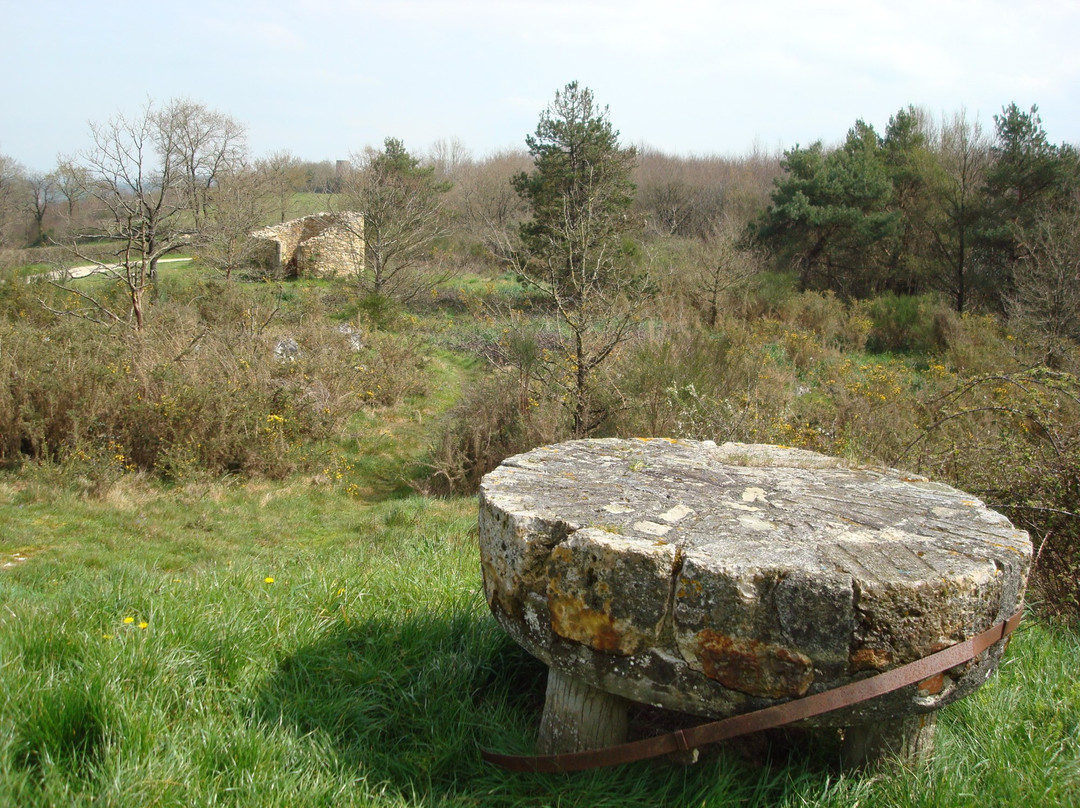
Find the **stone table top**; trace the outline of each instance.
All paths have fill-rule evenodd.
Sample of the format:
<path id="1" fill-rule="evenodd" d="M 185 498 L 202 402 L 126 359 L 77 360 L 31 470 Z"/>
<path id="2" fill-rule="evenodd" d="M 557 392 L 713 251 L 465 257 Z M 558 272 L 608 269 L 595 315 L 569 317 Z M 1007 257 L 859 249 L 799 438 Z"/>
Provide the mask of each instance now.
<path id="1" fill-rule="evenodd" d="M 1028 536 L 977 499 L 951 487 L 893 470 L 854 467 L 836 458 L 784 447 L 687 441 L 606 439 L 575 441 L 541 448 L 509 459 L 483 479 L 480 497 L 480 544 L 486 596 L 496 618 L 522 646 L 557 670 L 608 692 L 679 711 L 719 718 L 826 689 L 909 662 L 966 639 L 1020 608 L 1032 550 Z M 997 649 L 931 683 L 815 720 L 819 724 L 842 726 L 888 714 L 929 711 L 975 690 L 995 667 L 1002 649 Z"/>

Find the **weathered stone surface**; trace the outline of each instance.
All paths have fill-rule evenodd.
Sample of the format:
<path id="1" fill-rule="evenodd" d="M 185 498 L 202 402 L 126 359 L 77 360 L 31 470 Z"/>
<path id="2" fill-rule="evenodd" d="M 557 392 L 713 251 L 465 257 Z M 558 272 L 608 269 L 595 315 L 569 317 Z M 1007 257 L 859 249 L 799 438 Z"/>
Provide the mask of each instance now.
<path id="1" fill-rule="evenodd" d="M 719 718 L 829 688 L 914 660 L 973 635 L 1015 612 L 1020 606 L 1031 555 L 1029 537 L 973 497 L 947 486 L 890 470 L 857 468 L 815 453 L 777 447 L 685 441 L 613 440 L 573 441 L 512 457 L 485 478 L 480 495 L 480 544 L 486 594 L 494 615 L 517 641 L 556 670 L 609 693 L 675 710 Z M 813 720 L 813 724 L 844 726 L 933 710 L 976 689 L 996 666 L 1002 649 L 998 647 L 936 681 Z"/>
<path id="2" fill-rule="evenodd" d="M 547 582 L 547 605 L 550 613 L 552 630 L 560 637 L 587 645 L 599 652 L 628 655 L 657 644 L 670 604 L 669 593 L 676 557 L 675 547 L 657 542 L 646 547 L 600 530 L 586 528 L 577 532 L 551 550 L 544 572 Z"/>
<path id="3" fill-rule="evenodd" d="M 364 221 L 362 214 L 350 210 L 330 213 L 318 213 L 257 230 L 250 235 L 259 245 L 257 259 L 276 272 L 281 272 L 288 277 L 314 276 L 327 277 L 363 271 L 365 258 Z"/>

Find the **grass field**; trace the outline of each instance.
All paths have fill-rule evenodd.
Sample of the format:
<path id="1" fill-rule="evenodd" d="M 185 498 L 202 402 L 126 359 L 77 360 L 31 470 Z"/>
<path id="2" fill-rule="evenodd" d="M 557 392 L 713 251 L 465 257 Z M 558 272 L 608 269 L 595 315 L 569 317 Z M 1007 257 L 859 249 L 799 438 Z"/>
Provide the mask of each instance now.
<path id="1" fill-rule="evenodd" d="M 124 478 L 96 500 L 52 490 L 45 480 L 6 478 L 0 485 L 0 792 L 1 805 L 656 805 L 865 806 L 1067 805 L 1080 803 L 1080 645 L 1073 634 L 1030 621 L 1018 632 L 1001 670 L 977 695 L 944 711 L 936 758 L 929 770 L 838 774 L 833 745 L 738 743 L 688 769 L 659 762 L 565 776 L 511 774 L 489 767 L 478 757 L 481 746 L 521 752 L 531 749 L 542 699 L 543 667 L 512 645 L 492 619 L 480 594 L 473 500 L 406 497 L 368 504 L 312 483 L 205 484 L 167 489 Z"/>
<path id="2" fill-rule="evenodd" d="M 1080 644 L 1074 631 L 1029 615 L 995 677 L 974 696 L 942 711 L 935 759 L 927 769 L 840 773 L 836 738 L 779 734 L 732 743 L 689 768 L 658 761 L 566 776 L 511 774 L 484 764 L 479 749 L 531 752 L 543 701 L 544 668 L 506 638 L 481 596 L 474 499 L 422 497 L 425 453 L 470 386 L 479 394 L 464 421 L 477 424 L 499 401 L 485 401 L 486 353 L 508 347 L 509 325 L 484 313 L 492 299 L 508 307 L 529 303 L 511 277 L 464 277 L 433 294 L 432 311 L 394 311 L 394 332 L 367 327 L 347 288 L 327 283 L 226 285 L 201 278 L 197 265 L 176 265 L 164 277 L 157 329 L 126 341 L 44 318 L 22 283 L 5 289 L 13 315 L 0 332 L 9 387 L 37 391 L 18 405 L 50 425 L 77 405 L 118 444 L 84 443 L 0 470 L 0 806 L 324 806 L 1005 806 L 1080 805 Z M 712 435 L 728 422 L 740 425 L 739 437 L 883 457 L 926 402 L 960 382 L 960 373 L 1007 367 L 999 352 L 1012 341 L 974 318 L 961 321 L 947 354 L 870 354 L 844 342 L 838 302 L 805 295 L 787 324 L 763 319 L 728 334 L 664 331 L 662 323 L 644 325 L 621 380 L 628 397 L 653 408 L 624 425 L 647 434 Z M 176 436 L 198 406 L 218 416 L 216 440 L 250 420 L 251 443 L 272 438 L 262 474 L 173 464 L 132 465 L 123 432 Z M 307 444 L 278 441 L 285 410 L 273 395 L 287 380 L 291 390 L 322 390 L 340 426 Z M 988 441 L 983 455 L 1009 465 L 990 428 L 978 422 L 956 434 L 976 468 L 975 438 Z M 737 418 L 715 404 L 740 398 L 739 387 L 720 383 L 745 371 L 754 386 Z M 286 364 L 273 359 L 275 339 L 295 336 L 307 353 Z M 1018 409 L 1007 388 L 968 409 Z M 382 402 L 366 392 L 373 380 L 401 391 Z M 353 351 L 339 326 L 360 328 L 365 350 Z M 196 340 L 201 348 L 199 362 L 177 361 Z M 238 377 L 247 381 L 230 399 L 218 390 Z M 279 445 L 289 463 L 273 464 Z"/>

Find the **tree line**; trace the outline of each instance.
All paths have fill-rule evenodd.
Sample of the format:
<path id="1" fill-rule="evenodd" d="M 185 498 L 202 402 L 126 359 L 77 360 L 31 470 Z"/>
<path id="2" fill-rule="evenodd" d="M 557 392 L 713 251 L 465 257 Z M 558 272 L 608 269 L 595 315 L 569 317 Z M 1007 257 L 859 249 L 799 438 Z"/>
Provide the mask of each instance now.
<path id="1" fill-rule="evenodd" d="M 89 125 L 89 147 L 59 158 L 51 171 L 29 170 L 11 156 L 0 154 L 0 251 L 92 240 L 108 236 L 117 196 L 154 192 L 167 201 L 158 218 L 174 217 L 189 239 L 198 232 L 203 242 L 226 242 L 253 221 L 256 226 L 286 221 L 295 210 L 294 195 L 305 193 L 330 197 L 355 191 L 355 173 L 369 169 L 380 148 L 364 147 L 343 160 L 305 160 L 283 149 L 255 157 L 248 148 L 246 125 L 231 116 L 182 97 L 162 103 L 151 101 L 132 115 L 119 114 Z M 692 237 L 707 234 L 722 209 L 739 212 L 744 221 L 760 209 L 779 170 L 779 155 L 755 151 L 745 156 L 673 156 L 647 146 L 637 148 L 632 176 L 636 189 L 633 207 L 650 235 Z M 384 155 L 398 168 L 421 168 L 442 185 L 441 207 L 458 236 L 482 242 L 491 226 L 502 227 L 523 213 L 522 201 L 511 185 L 511 179 L 532 161 L 527 149 L 507 149 L 478 158 L 458 139 L 436 141 L 425 152 L 408 151 L 398 138 L 389 138 L 395 145 Z M 207 258 L 229 270 L 239 264 L 238 244 L 228 243 Z"/>
<path id="2" fill-rule="evenodd" d="M 946 295 L 957 313 L 975 309 L 1034 314 L 1052 321 L 1059 331 L 1078 301 L 1075 276 L 1069 293 L 1059 263 L 1070 261 L 1061 239 L 1077 216 L 1080 187 L 1080 155 L 1072 145 L 1051 143 L 1034 105 L 1027 111 L 1011 103 L 995 116 L 992 135 L 962 111 L 938 123 L 916 107 L 904 108 L 891 118 L 883 135 L 860 119 L 839 147 L 828 149 L 820 142 L 783 153 L 783 177 L 776 182 L 769 207 L 751 225 L 751 234 L 772 252 L 777 266 L 795 270 L 803 289 L 828 289 L 845 298 L 867 298 L 885 293 L 918 294 L 933 291 Z"/>
<path id="3" fill-rule="evenodd" d="M 831 291 L 844 300 L 933 292 L 947 297 L 956 312 L 983 310 L 1025 318 L 1056 339 L 1080 339 L 1080 284 L 1077 273 L 1080 156 L 1072 145 L 1052 143 L 1034 106 L 1025 111 L 1014 103 L 1003 107 L 990 134 L 962 111 L 939 120 L 910 105 L 893 115 L 882 134 L 860 119 L 836 147 L 820 141 L 772 155 L 754 152 L 742 157 L 672 156 L 654 149 L 608 143 L 608 155 L 621 154 L 623 192 L 613 203 L 626 226 L 623 235 L 645 244 L 681 239 L 692 246 L 690 260 L 698 270 L 693 295 L 715 323 L 722 292 L 764 268 L 794 274 L 801 289 Z M 532 218 L 555 205 L 524 172 L 550 163 L 552 155 L 536 151 L 541 132 L 527 138 L 527 150 L 509 150 L 477 160 L 459 140 L 436 142 L 426 155 L 413 154 L 395 137 L 334 163 L 304 161 L 283 150 L 255 159 L 247 147 L 245 126 L 230 116 L 185 98 L 159 105 L 151 101 L 137 114 L 90 125 L 90 147 L 60 160 L 50 173 L 26 171 L 11 157 L 0 155 L 0 248 L 63 243 L 89 261 L 122 266 L 117 276 L 127 290 L 128 311 L 108 315 L 140 326 L 161 255 L 185 245 L 228 277 L 251 259 L 250 231 L 290 217 L 297 192 L 324 194 L 325 207 L 364 211 L 368 254 L 357 279 L 362 292 L 407 301 L 465 261 L 478 258 L 520 271 L 510 240 L 540 251 L 541 234 Z M 591 120 L 578 121 L 586 129 L 607 116 L 575 82 L 559 93 L 555 104 L 587 103 Z M 120 245 L 105 261 L 85 248 L 98 240 Z M 549 111 L 546 126 L 567 125 L 574 110 Z"/>

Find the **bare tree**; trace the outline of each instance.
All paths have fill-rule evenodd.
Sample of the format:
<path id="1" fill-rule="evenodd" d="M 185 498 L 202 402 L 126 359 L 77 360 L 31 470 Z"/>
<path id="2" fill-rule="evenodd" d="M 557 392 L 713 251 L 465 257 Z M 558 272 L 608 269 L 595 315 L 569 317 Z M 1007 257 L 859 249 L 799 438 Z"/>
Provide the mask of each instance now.
<path id="1" fill-rule="evenodd" d="M 90 256 L 81 248 L 82 239 L 74 239 L 71 248 L 81 259 L 97 266 L 100 273 L 110 276 L 123 286 L 130 306 L 128 312 L 119 312 L 88 292 L 63 284 L 86 302 L 89 307 L 80 313 L 89 318 L 111 323 L 126 323 L 141 331 L 145 323 L 145 296 L 157 279 L 157 261 L 167 253 L 186 243 L 189 235 L 182 229 L 182 213 L 187 207 L 183 168 L 179 163 L 175 129 L 169 125 L 169 119 L 148 102 L 139 115 L 130 119 L 120 114 L 102 124 L 92 123 L 90 127 L 93 147 L 81 155 L 79 175 L 85 183 L 85 194 L 98 202 L 108 214 L 100 229 L 92 234 L 114 241 L 117 246 L 110 261 L 102 261 Z"/>
<path id="2" fill-rule="evenodd" d="M 56 168 L 51 172 L 56 203 L 61 203 L 58 230 L 54 237 L 58 242 L 65 243 L 81 230 L 86 230 L 84 223 L 92 214 L 91 205 L 86 204 L 88 199 L 88 190 L 91 184 L 91 179 L 87 168 L 80 163 L 76 157 L 63 156 L 58 159 Z"/>
<path id="3" fill-rule="evenodd" d="M 20 240 L 17 235 L 22 229 L 21 205 L 20 200 L 24 192 L 25 169 L 11 157 L 0 154 L 0 247 L 8 247 Z"/>
<path id="4" fill-rule="evenodd" d="M 281 150 L 255 162 L 256 170 L 264 177 L 270 192 L 275 202 L 275 209 L 279 214 L 281 223 L 286 221 L 291 210 L 293 194 L 301 187 L 305 179 L 303 163 L 299 158 L 287 151 Z"/>
<path id="5" fill-rule="evenodd" d="M 207 190 L 204 222 L 201 235 L 201 255 L 229 279 L 236 270 L 250 262 L 258 245 L 249 235 L 273 215 L 275 203 L 274 192 L 266 175 L 254 169 L 241 166 L 219 173 L 215 185 Z"/>
<path id="6" fill-rule="evenodd" d="M 173 153 L 170 157 L 187 206 L 192 211 L 194 230 L 200 230 L 206 217 L 210 194 L 220 175 L 243 164 L 246 153 L 246 131 L 244 126 L 228 115 L 209 109 L 204 104 L 185 99 L 173 99 L 157 114 L 159 128 L 168 134 L 168 142 Z"/>
<path id="7" fill-rule="evenodd" d="M 472 164 L 473 161 L 468 147 L 459 138 L 455 137 L 449 140 L 439 139 L 429 148 L 428 163 L 434 168 L 435 174 L 439 179 L 452 181 L 456 183 L 462 169 Z"/>
<path id="8" fill-rule="evenodd" d="M 715 224 L 724 216 L 733 216 L 748 222 L 767 206 L 773 180 L 781 175 L 780 154 L 770 155 L 758 148 L 742 156 L 672 156 L 649 147 L 639 149 L 639 162 L 634 175 L 637 191 L 635 207 L 644 217 L 650 229 L 663 235 L 708 238 Z"/>
<path id="9" fill-rule="evenodd" d="M 682 281 L 692 304 L 703 313 L 706 322 L 711 328 L 716 326 L 725 297 L 747 286 L 754 277 L 764 270 L 764 262 L 762 252 L 754 246 L 746 243 L 745 225 L 731 216 L 723 216 L 711 226 L 710 230 L 698 241 L 692 260 L 692 268 Z"/>
<path id="10" fill-rule="evenodd" d="M 25 204 L 31 219 L 31 230 L 27 239 L 28 243 L 32 246 L 40 246 L 45 240 L 45 234 L 44 221 L 50 205 L 56 200 L 56 191 L 55 176 L 49 173 L 35 171 L 29 173 L 26 177 L 26 185 Z"/>
<path id="11" fill-rule="evenodd" d="M 365 260 L 357 277 L 362 290 L 371 295 L 406 302 L 446 277 L 448 270 L 437 265 L 433 276 L 424 270 L 434 267 L 433 250 L 435 243 L 449 232 L 441 199 L 450 186 L 434 177 L 434 167 L 422 165 L 419 160 L 411 156 L 399 140 L 387 137 L 382 152 L 369 148 L 361 155 L 353 156 L 351 169 L 343 175 L 341 190 L 341 208 L 362 213 L 364 232 L 354 234 L 366 244 Z"/>
<path id="12" fill-rule="evenodd" d="M 66 205 L 66 212 L 69 219 L 74 218 L 77 205 L 86 197 L 89 180 L 86 168 L 78 163 L 74 158 L 63 157 L 58 160 L 57 168 L 52 172 L 55 189 Z"/>
<path id="13" fill-rule="evenodd" d="M 1045 340 L 1045 361 L 1053 367 L 1059 350 L 1068 339 L 1080 343 L 1080 195 L 1074 195 L 1068 204 L 1058 209 L 1048 209 L 1039 213 L 1030 227 L 1016 229 L 1016 238 L 1022 254 L 1015 271 L 1015 289 L 1007 307 L 1011 316 L 1037 328 Z"/>
<path id="14" fill-rule="evenodd" d="M 529 169 L 533 161 L 525 150 L 505 150 L 489 156 L 483 160 L 470 163 L 459 170 L 458 195 L 462 224 L 470 236 L 497 255 L 511 233 L 516 232 L 520 225 L 528 216 L 528 206 L 511 185 L 511 179 Z"/>

